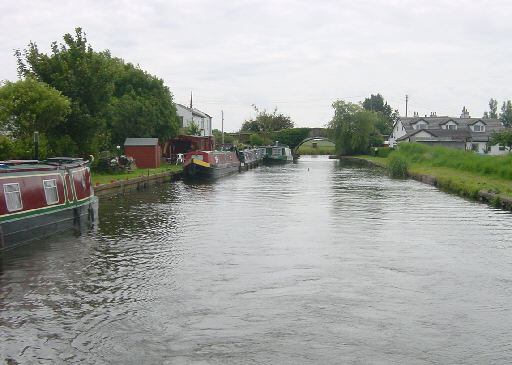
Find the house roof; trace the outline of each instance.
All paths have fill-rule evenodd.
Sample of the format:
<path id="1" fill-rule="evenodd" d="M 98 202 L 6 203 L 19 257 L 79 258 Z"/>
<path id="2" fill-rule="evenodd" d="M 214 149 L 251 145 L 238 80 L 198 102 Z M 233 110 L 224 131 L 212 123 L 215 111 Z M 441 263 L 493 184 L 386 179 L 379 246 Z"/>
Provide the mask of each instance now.
<path id="1" fill-rule="evenodd" d="M 480 121 L 486 125 L 486 132 L 491 132 L 500 130 L 504 128 L 500 120 L 488 118 L 489 119 L 475 118 L 464 118 L 442 117 L 401 117 L 399 120 L 402 124 L 406 132 L 411 132 L 414 130 L 413 126 L 418 122 L 422 121 L 428 124 L 428 129 L 440 129 L 440 126 L 452 121 L 458 124 L 458 128 L 462 128 L 470 126 Z"/>
<path id="2" fill-rule="evenodd" d="M 158 138 L 126 138 L 125 143 L 124 141 L 124 146 L 154 146 L 158 144 Z"/>
<path id="3" fill-rule="evenodd" d="M 203 112 L 197 109 L 188 107 L 184 105 L 177 103 L 176 104 L 177 106 L 181 106 L 180 107 L 192 112 L 193 115 L 199 116 L 204 118 L 205 117 L 211 118 L 211 116 L 206 113 Z"/>

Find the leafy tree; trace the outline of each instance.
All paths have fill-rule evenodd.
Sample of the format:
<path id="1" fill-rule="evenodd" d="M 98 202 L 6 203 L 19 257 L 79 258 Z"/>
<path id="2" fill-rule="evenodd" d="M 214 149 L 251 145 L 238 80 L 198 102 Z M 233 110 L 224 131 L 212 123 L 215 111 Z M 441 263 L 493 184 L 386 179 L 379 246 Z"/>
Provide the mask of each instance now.
<path id="1" fill-rule="evenodd" d="M 489 145 L 495 145 L 497 144 L 508 147 L 509 152 L 512 148 L 512 130 L 511 128 L 507 128 L 507 129 L 500 132 L 494 132 L 491 136 L 489 140 Z"/>
<path id="2" fill-rule="evenodd" d="M 493 119 L 498 119 L 498 113 L 497 109 L 498 107 L 498 103 L 496 99 L 491 98 L 489 102 L 489 106 L 490 112 L 489 117 Z"/>
<path id="3" fill-rule="evenodd" d="M 50 133 L 57 134 L 56 130 L 70 112 L 70 101 L 57 90 L 42 82 L 38 81 L 31 77 L 13 83 L 8 81 L 0 88 L 0 124 L 3 131 L 9 132 L 12 137 L 19 138 L 32 137 L 34 132 L 38 131 L 43 134 Z"/>
<path id="4" fill-rule="evenodd" d="M 288 145 L 292 149 L 296 147 L 302 141 L 309 136 L 310 128 L 293 128 L 289 129 L 284 129 L 277 132 L 273 135 L 274 139 L 284 144 Z"/>
<path id="5" fill-rule="evenodd" d="M 198 124 L 193 121 L 191 121 L 189 125 L 186 129 L 185 132 L 187 135 L 191 135 L 200 136 L 201 134 L 201 130 Z"/>
<path id="6" fill-rule="evenodd" d="M 158 137 L 162 142 L 176 135 L 179 127 L 179 123 L 175 106 L 172 100 L 172 95 L 161 79 L 151 75 L 129 63 L 125 64 L 121 59 L 112 59 L 113 69 L 115 70 L 113 95 L 107 109 L 107 128 L 111 134 L 112 143 L 117 145 L 122 144 L 127 137 Z"/>
<path id="7" fill-rule="evenodd" d="M 501 122 L 502 122 L 504 126 L 509 128 L 512 127 L 512 101 L 508 99 L 508 101 L 502 103 L 501 113 L 499 118 Z"/>
<path id="8" fill-rule="evenodd" d="M 243 123 L 241 130 L 246 131 L 259 133 L 263 133 L 267 135 L 271 132 L 276 131 L 283 129 L 293 128 L 294 125 L 289 116 L 286 116 L 278 112 L 276 107 L 272 113 L 268 113 L 266 110 L 260 111 L 256 105 L 253 105 L 253 107 L 256 112 L 256 118 L 254 119 L 248 120 Z"/>
<path id="9" fill-rule="evenodd" d="M 255 133 L 250 135 L 250 141 L 251 145 L 256 146 L 260 146 L 264 144 L 264 139 L 259 134 Z"/>
<path id="10" fill-rule="evenodd" d="M 369 147 L 374 143 L 379 143 L 379 139 L 380 133 L 376 130 L 376 125 L 378 121 L 378 112 L 364 110 L 361 104 L 357 104 L 338 100 L 332 104 L 335 111 L 333 119 L 329 122 L 328 127 L 331 129 L 335 139 L 337 152 L 344 154 L 355 154 L 368 152 Z"/>
<path id="11" fill-rule="evenodd" d="M 361 106 L 366 110 L 375 112 L 379 114 L 378 119 L 376 126 L 377 130 L 382 134 L 387 135 L 391 133 L 393 126 L 395 122 L 399 117 L 399 113 L 397 109 L 393 111 L 391 107 L 384 99 L 382 95 L 378 93 L 377 95 L 371 94 L 370 98 L 365 98 Z"/>
<path id="12" fill-rule="evenodd" d="M 492 98 L 489 101 L 489 112 L 487 111 L 484 112 L 483 118 L 489 119 L 488 118 L 498 119 L 498 113 L 497 109 L 498 107 L 498 103 L 496 99 Z"/>
<path id="13" fill-rule="evenodd" d="M 70 136 L 73 146 L 69 146 L 71 150 L 75 148 L 82 154 L 89 154 L 96 138 L 98 129 L 103 127 L 105 123 L 104 116 L 105 107 L 110 100 L 114 89 L 112 64 L 109 51 L 94 52 L 81 28 L 76 28 L 74 37 L 70 34 L 63 35 L 64 42 L 59 45 L 54 41 L 51 46 L 51 54 L 49 55 L 40 52 L 36 44 L 31 42 L 23 52 L 19 50 L 14 51 L 18 61 L 18 72 L 20 76 L 31 76 L 52 86 L 71 99 L 71 112 L 58 134 Z"/>

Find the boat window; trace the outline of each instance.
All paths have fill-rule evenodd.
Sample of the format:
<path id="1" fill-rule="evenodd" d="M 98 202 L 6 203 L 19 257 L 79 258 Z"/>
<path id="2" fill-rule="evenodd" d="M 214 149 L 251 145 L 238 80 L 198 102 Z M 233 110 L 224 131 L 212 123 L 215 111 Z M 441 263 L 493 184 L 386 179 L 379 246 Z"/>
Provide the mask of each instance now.
<path id="1" fill-rule="evenodd" d="M 3 184 L 6 204 L 8 211 L 16 211 L 22 209 L 22 202 L 20 189 L 18 183 L 13 183 L 9 184 Z"/>
<path id="2" fill-rule="evenodd" d="M 57 203 L 58 203 L 59 200 L 57 186 L 55 178 L 50 180 L 43 180 L 44 189 L 45 193 L 46 199 L 47 204 L 50 205 Z"/>

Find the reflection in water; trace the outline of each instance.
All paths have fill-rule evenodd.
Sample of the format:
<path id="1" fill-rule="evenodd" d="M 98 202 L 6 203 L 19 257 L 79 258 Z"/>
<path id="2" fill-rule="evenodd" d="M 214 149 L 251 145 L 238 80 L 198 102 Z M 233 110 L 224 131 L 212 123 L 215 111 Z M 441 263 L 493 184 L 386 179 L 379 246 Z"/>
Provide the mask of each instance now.
<path id="1" fill-rule="evenodd" d="M 96 229 L 76 237 L 65 234 L 12 251 L 0 260 L 0 361 L 8 359 L 22 363 L 93 363 L 98 364 L 187 363 L 236 364 L 259 363 L 297 364 L 378 363 L 387 364 L 508 363 L 512 360 L 511 333 L 512 263 L 511 214 L 439 192 L 432 187 L 413 181 L 391 180 L 372 169 L 340 166 L 337 161 L 303 157 L 298 164 L 259 168 L 208 184 L 166 183 L 151 190 L 100 200 L 100 223 Z"/>

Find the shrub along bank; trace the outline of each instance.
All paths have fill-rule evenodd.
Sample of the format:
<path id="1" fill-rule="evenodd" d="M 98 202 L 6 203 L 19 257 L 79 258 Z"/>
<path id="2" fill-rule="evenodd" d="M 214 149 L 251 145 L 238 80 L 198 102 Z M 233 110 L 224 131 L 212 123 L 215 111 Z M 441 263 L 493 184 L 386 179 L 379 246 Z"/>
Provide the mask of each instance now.
<path id="1" fill-rule="evenodd" d="M 442 189 L 465 197 L 488 200 L 496 206 L 507 205 L 512 196 L 512 155 L 491 156 L 479 155 L 469 151 L 456 150 L 444 147 L 432 147 L 416 143 L 403 143 L 386 158 L 371 156 L 359 156 L 380 165 L 388 167 L 390 170 L 400 165 L 403 169 L 404 163 L 409 175 L 419 178 L 424 175 L 435 177 L 435 185 Z"/>

